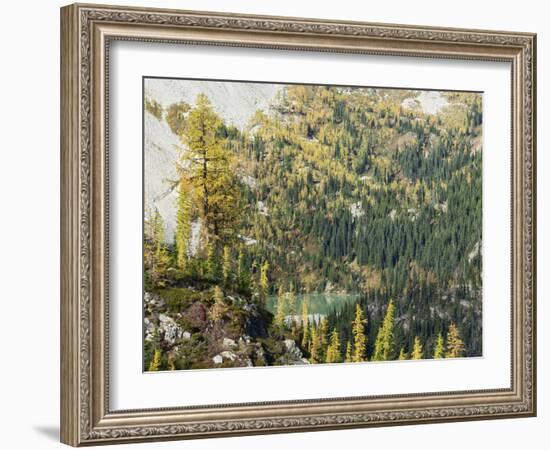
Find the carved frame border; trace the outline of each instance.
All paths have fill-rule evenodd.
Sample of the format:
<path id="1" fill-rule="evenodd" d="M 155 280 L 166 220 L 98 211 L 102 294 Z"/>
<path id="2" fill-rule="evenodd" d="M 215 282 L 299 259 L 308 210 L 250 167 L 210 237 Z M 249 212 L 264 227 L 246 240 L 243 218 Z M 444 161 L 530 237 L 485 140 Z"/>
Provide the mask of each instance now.
<path id="1" fill-rule="evenodd" d="M 152 440 L 222 436 L 465 420 L 528 416 L 536 415 L 536 156 L 536 38 L 534 34 L 335 21 L 75 4 L 61 9 L 61 393 L 61 441 L 74 446 Z M 107 285 L 108 169 L 108 112 L 107 108 L 109 43 L 112 39 L 286 49 L 464 59 L 509 61 L 512 66 L 512 311 L 512 388 L 481 391 L 413 394 L 381 397 L 279 402 L 188 408 L 130 411 L 110 411 L 108 405 L 108 316 Z"/>

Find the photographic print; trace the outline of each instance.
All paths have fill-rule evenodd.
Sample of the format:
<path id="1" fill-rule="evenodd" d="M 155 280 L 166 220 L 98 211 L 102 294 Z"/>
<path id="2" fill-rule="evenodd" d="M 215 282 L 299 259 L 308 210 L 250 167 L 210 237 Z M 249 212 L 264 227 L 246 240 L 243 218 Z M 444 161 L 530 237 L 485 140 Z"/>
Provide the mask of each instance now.
<path id="1" fill-rule="evenodd" d="M 372 363 L 382 361 L 481 357 L 482 348 L 482 92 L 435 91 L 386 87 L 317 85 L 143 77 L 143 267 L 144 271 L 143 320 L 143 370 L 149 372 L 174 370 L 343 363 Z"/>

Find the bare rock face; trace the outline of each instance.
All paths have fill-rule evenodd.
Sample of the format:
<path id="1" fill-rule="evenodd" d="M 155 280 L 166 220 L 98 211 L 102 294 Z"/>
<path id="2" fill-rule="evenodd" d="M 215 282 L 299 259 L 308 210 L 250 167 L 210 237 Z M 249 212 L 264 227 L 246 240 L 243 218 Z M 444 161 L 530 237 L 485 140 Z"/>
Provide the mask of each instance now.
<path id="1" fill-rule="evenodd" d="M 259 83 L 189 80 L 167 79 L 145 79 L 145 93 L 146 97 L 156 100 L 166 109 L 169 105 L 183 101 L 191 105 L 195 103 L 198 94 L 205 94 L 210 100 L 217 113 L 227 122 L 239 128 L 243 128 L 256 111 L 267 109 L 277 93 L 282 89 L 282 85 Z"/>
<path id="2" fill-rule="evenodd" d="M 178 137 L 172 133 L 165 120 L 160 120 L 145 110 L 144 124 L 144 205 L 147 218 L 147 211 L 158 210 L 164 221 L 165 227 L 165 234 L 167 241 L 172 242 L 175 229 L 175 216 L 177 195 L 176 184 L 177 179 L 176 162 L 182 145 Z"/>
<path id="3" fill-rule="evenodd" d="M 259 83 L 225 82 L 190 80 L 145 79 L 145 96 L 161 104 L 164 110 L 174 103 L 185 102 L 193 106 L 199 93 L 203 93 L 207 95 L 217 113 L 228 123 L 242 129 L 246 127 L 249 121 L 258 110 L 267 110 L 275 96 L 284 87 L 280 85 Z M 145 110 L 144 123 L 144 201 L 146 210 L 158 210 L 165 224 L 165 238 L 168 243 L 172 243 L 176 224 L 177 178 L 177 166 L 185 149 L 179 137 L 174 134 L 163 117 L 158 118 Z M 256 182 L 251 176 L 242 181 L 250 185 Z M 198 225 L 200 231 L 200 224 L 194 224 L 195 236 Z M 192 243 L 192 251 L 197 245 Z"/>

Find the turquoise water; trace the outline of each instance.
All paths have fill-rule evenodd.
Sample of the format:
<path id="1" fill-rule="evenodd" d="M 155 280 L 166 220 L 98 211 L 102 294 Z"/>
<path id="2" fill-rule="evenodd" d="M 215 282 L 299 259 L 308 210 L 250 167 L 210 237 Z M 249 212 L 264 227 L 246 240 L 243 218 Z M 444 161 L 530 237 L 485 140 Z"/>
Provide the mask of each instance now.
<path id="1" fill-rule="evenodd" d="M 325 315 L 329 313 L 334 309 L 338 310 L 343 304 L 355 302 L 358 298 L 358 294 L 321 293 L 313 293 L 311 294 L 304 294 L 296 295 L 296 313 L 301 314 L 303 301 L 308 298 L 309 304 L 308 310 L 310 315 Z M 275 313 L 277 306 L 277 296 L 271 296 L 267 298 L 267 308 L 270 312 Z"/>

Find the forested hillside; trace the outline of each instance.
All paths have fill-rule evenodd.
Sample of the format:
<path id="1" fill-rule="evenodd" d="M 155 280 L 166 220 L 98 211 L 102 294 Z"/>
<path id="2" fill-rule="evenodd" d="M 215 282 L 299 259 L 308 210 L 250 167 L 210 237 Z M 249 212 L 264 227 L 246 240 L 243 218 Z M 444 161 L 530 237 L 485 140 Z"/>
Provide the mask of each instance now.
<path id="1" fill-rule="evenodd" d="M 224 122 L 206 96 L 200 94 L 193 105 L 177 101 L 165 108 L 150 97 L 145 103 L 145 110 L 167 124 L 182 144 L 176 165 L 177 181 L 176 229 L 173 241 L 166 238 L 162 215 L 152 209 L 145 211 L 146 337 L 145 368 L 150 370 L 210 367 L 473 356 L 481 355 L 481 280 L 482 216 L 481 94 L 441 93 L 448 106 L 432 115 L 415 106 L 417 92 L 405 90 L 309 86 L 284 86 L 268 109 L 257 112 L 246 127 L 238 128 Z M 350 301 L 333 302 L 327 315 L 316 311 L 308 294 L 349 294 Z"/>

